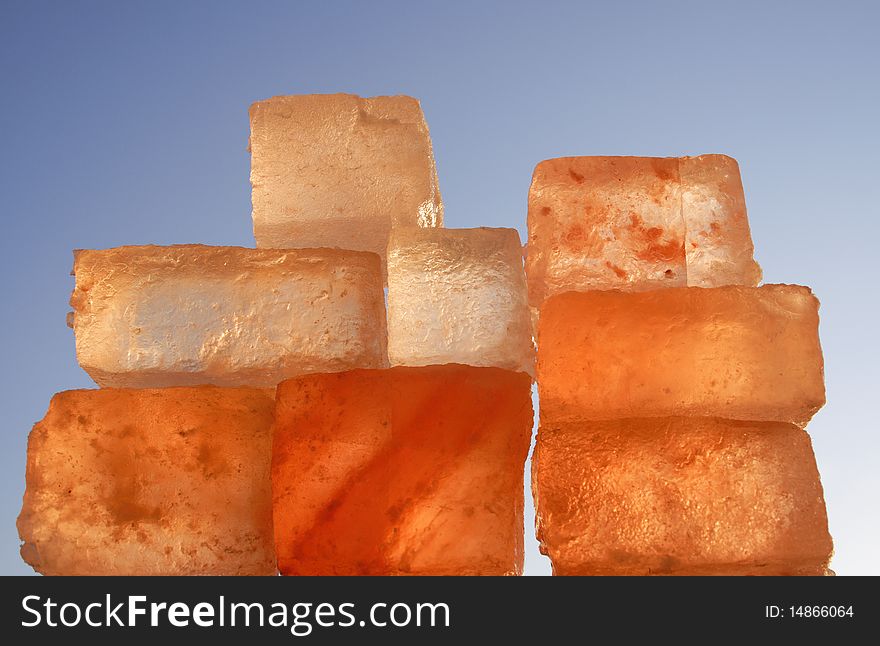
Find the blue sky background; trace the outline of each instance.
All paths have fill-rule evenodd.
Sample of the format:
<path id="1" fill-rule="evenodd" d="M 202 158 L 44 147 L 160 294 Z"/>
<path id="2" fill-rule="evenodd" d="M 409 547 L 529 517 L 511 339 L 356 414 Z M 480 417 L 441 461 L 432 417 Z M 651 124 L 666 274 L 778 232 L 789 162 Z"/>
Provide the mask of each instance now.
<path id="1" fill-rule="evenodd" d="M 624 154 L 670 156 L 722 151 L 740 160 L 756 249 L 767 282 L 810 284 L 822 301 L 821 322 L 829 403 L 809 425 L 825 489 L 836 553 L 832 566 L 839 574 L 880 574 L 880 430 L 878 424 L 877 262 L 880 227 L 878 171 L 880 83 L 879 2 L 479 2 L 165 2 L 52 2 L 0 0 L 0 198 L 3 289 L 0 318 L 3 360 L 0 468 L 0 573 L 26 573 L 14 524 L 23 492 L 26 436 L 56 391 L 93 385 L 76 363 L 72 333 L 65 325 L 73 248 L 146 243 L 251 244 L 247 105 L 271 95 L 346 91 L 366 95 L 407 93 L 421 99 L 432 132 L 448 226 L 513 226 L 525 237 L 526 198 L 532 169 L 542 159 L 565 155 Z M 527 573 L 547 573 L 550 568 L 527 533 Z"/>

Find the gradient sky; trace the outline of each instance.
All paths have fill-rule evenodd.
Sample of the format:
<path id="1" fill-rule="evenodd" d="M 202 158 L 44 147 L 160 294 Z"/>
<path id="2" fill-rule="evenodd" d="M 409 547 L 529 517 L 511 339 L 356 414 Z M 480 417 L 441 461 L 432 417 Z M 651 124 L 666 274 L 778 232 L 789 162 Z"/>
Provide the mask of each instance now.
<path id="1" fill-rule="evenodd" d="M 822 301 L 821 337 L 825 353 L 828 403 L 809 426 L 824 484 L 836 554 L 832 566 L 839 574 L 880 574 L 880 430 L 878 426 L 877 260 L 880 229 L 877 126 L 880 4 L 875 2 L 428 2 L 46 2 L 0 0 L 0 175 L 2 293 L 2 446 L 0 452 L 0 573 L 29 573 L 19 557 L 15 521 L 23 494 L 26 436 L 55 391 L 94 385 L 75 362 L 73 333 L 65 326 L 73 249 L 149 243 L 251 244 L 247 107 L 251 102 L 277 94 L 347 92 L 364 95 L 409 94 L 420 98 L 432 132 L 448 226 L 513 226 L 525 237 L 526 198 L 532 169 L 539 160 L 564 155 L 676 155 L 718 152 L 735 156 L 741 164 L 756 251 L 767 281 L 810 285 Z M 528 540 L 527 573 L 548 573 L 549 564 Z"/>

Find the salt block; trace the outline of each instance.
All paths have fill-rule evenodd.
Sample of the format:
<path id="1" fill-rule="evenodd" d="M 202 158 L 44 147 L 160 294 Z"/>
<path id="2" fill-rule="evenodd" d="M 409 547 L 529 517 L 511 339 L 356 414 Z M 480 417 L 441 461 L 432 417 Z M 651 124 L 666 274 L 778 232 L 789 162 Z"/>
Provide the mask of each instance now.
<path id="1" fill-rule="evenodd" d="M 384 96 L 365 98 L 347 94 L 281 96 L 254 103 L 250 109 L 251 176 L 254 232 L 258 247 L 336 247 L 376 252 L 384 259 L 390 228 L 397 226 L 442 227 L 443 209 L 429 132 L 418 100 L 407 96 Z"/>
<path id="2" fill-rule="evenodd" d="M 390 364 L 415 366 L 450 363 L 499 367 L 534 374 L 534 347 L 520 240 L 516 230 L 500 228 L 441 229 L 401 228 L 392 231 L 388 252 L 388 348 Z"/>
<path id="3" fill-rule="evenodd" d="M 705 155 L 691 158 L 607 157 L 572 157 L 543 160 L 535 169 L 529 194 L 527 271 L 531 304 L 536 307 L 549 296 L 568 291 L 618 289 L 636 291 L 682 286 L 756 285 L 761 279 L 760 269 L 753 259 L 753 251 L 737 161 L 722 155 Z"/>
<path id="4" fill-rule="evenodd" d="M 402 367 L 305 376 L 283 382 L 278 386 L 272 470 L 276 551 L 282 575 L 496 575 L 521 573 L 523 561 L 523 469 L 529 449 L 532 419 L 529 376 L 523 373 L 492 368 L 448 365 L 421 367 Z"/>
<path id="5" fill-rule="evenodd" d="M 271 390 L 204 386 L 147 390 L 110 389 L 69 391 L 55 395 L 44 419 L 35 425 L 28 441 L 27 486 L 18 525 L 22 557 L 40 573 L 58 575 L 274 575 L 270 467 L 274 402 Z"/>
<path id="6" fill-rule="evenodd" d="M 634 293 L 614 291 L 559 294 L 547 300 L 541 309 L 538 330 L 538 377 L 542 421 L 614 419 L 624 417 L 711 416 L 745 420 L 792 422 L 803 426 L 825 402 L 823 360 L 818 334 L 818 301 L 807 286 L 767 285 L 760 287 L 680 288 Z"/>
<path id="7" fill-rule="evenodd" d="M 631 575 L 668 574 L 694 575 L 825 574 L 832 550 L 822 490 L 809 436 L 791 424 L 673 417 L 541 425 L 532 464 L 532 483 L 541 551 L 551 558 L 555 575 Z"/>
<path id="8" fill-rule="evenodd" d="M 179 245 L 175 246 L 139 246 L 75 251 L 76 286 L 71 299 L 78 361 L 99 385 L 111 387 L 163 387 L 201 384 L 272 387 L 284 379 L 301 373 L 387 366 L 384 294 L 379 257 L 372 253 L 326 249 L 278 250 Z"/>

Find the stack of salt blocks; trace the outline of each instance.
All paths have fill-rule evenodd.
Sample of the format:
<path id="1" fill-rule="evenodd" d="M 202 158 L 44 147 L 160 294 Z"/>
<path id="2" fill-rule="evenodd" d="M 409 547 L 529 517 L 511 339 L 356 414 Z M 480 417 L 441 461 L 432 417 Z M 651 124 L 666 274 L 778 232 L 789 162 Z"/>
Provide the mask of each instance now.
<path id="1" fill-rule="evenodd" d="M 539 312 L 537 342 L 540 425 L 531 469 L 538 537 L 557 574 L 825 574 L 832 550 L 822 490 L 809 437 L 802 428 L 825 402 L 822 356 L 818 336 L 818 301 L 806 286 L 758 285 L 762 274 L 755 261 L 737 162 L 720 154 L 690 158 L 577 157 L 546 160 L 536 167 L 529 195 L 527 271 L 531 306 Z"/>
<path id="2" fill-rule="evenodd" d="M 445 230 L 431 142 L 419 103 L 410 97 L 280 96 L 251 106 L 251 174 L 255 249 L 193 245 L 127 247 L 75 251 L 71 325 L 75 333 L 78 362 L 102 388 L 58 393 L 29 438 L 26 493 L 18 524 L 24 560 L 45 574 L 519 574 L 523 564 L 523 474 L 531 437 L 534 349 L 520 239 L 514 229 Z"/>
<path id="3" fill-rule="evenodd" d="M 823 402 L 815 301 L 805 288 L 754 287 L 758 280 L 735 161 L 715 156 L 686 160 L 587 158 L 543 162 L 537 168 L 529 203 L 528 288 L 515 229 L 442 229 L 443 210 L 428 130 L 418 102 L 410 97 L 278 96 L 250 108 L 255 249 L 190 245 L 75 251 L 72 314 L 78 361 L 102 388 L 59 393 L 29 438 L 26 495 L 19 524 L 24 559 L 46 574 L 419 574 L 519 574 L 523 563 L 523 472 L 533 421 L 530 392 L 535 370 L 531 320 L 539 315 L 541 426 L 533 471 L 540 537 L 557 573 L 810 573 L 824 571 L 830 552 L 822 496 L 809 441 L 799 428 Z M 712 286 L 701 296 L 684 285 Z"/>

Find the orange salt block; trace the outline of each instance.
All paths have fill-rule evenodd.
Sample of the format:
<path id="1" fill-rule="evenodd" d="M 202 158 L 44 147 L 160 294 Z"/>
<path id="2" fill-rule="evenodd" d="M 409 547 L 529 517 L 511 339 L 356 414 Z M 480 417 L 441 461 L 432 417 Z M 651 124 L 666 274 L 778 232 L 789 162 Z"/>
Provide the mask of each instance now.
<path id="1" fill-rule="evenodd" d="M 348 94 L 279 96 L 252 104 L 250 111 L 250 136 L 253 227 L 258 248 L 335 247 L 376 252 L 384 260 L 389 231 L 396 226 L 440 227 L 443 223 L 443 210 L 429 131 L 418 100 L 407 96 L 384 96 L 364 98 Z"/>
<path id="2" fill-rule="evenodd" d="M 560 294 L 547 300 L 540 311 L 537 366 L 542 422 L 672 416 L 714 416 L 734 419 L 790 422 L 803 426 L 825 402 L 822 354 L 818 336 L 818 301 L 806 286 L 766 285 L 762 287 L 680 288 L 637 293 L 611 291 Z"/>
<path id="3" fill-rule="evenodd" d="M 489 575 L 520 574 L 523 562 L 523 472 L 530 441 L 532 418 L 529 376 L 521 372 L 450 364 L 441 366 L 407 367 L 304 376 L 286 381 L 278 386 L 272 471 L 276 552 L 281 573 L 289 575 Z"/>
<path id="4" fill-rule="evenodd" d="M 149 388 L 206 384 L 224 386 L 275 387 L 281 380 L 303 373 L 387 366 L 383 275 L 377 254 L 335 249 L 256 249 L 194 245 L 166 246 L 130 246 L 101 250 L 78 250 L 75 254 L 76 287 L 70 300 L 74 310 L 70 320 L 76 336 L 77 361 L 103 387 Z"/>
<path id="5" fill-rule="evenodd" d="M 27 487 L 18 524 L 23 559 L 44 575 L 269 575 L 276 573 L 272 535 L 270 464 L 271 456 L 271 428 L 274 406 L 271 390 L 207 387 L 148 390 L 80 390 L 55 394 L 45 418 L 34 426 L 28 442 Z"/>
<path id="6" fill-rule="evenodd" d="M 574 157 L 551 159 L 537 164 L 529 193 L 527 271 L 531 306 L 537 307 L 548 297 L 561 292 L 613 289 L 637 291 L 680 286 L 756 285 L 761 279 L 760 267 L 753 261 L 753 249 L 737 161 L 723 155 L 705 155 L 697 157 L 669 158 L 631 157 Z"/>
<path id="7" fill-rule="evenodd" d="M 537 516 L 537 534 L 542 550 L 552 560 L 554 575 L 734 575 L 824 575 L 832 552 L 822 488 L 808 434 L 791 424 L 671 417 L 541 425 L 532 465 L 532 484 Z"/>

